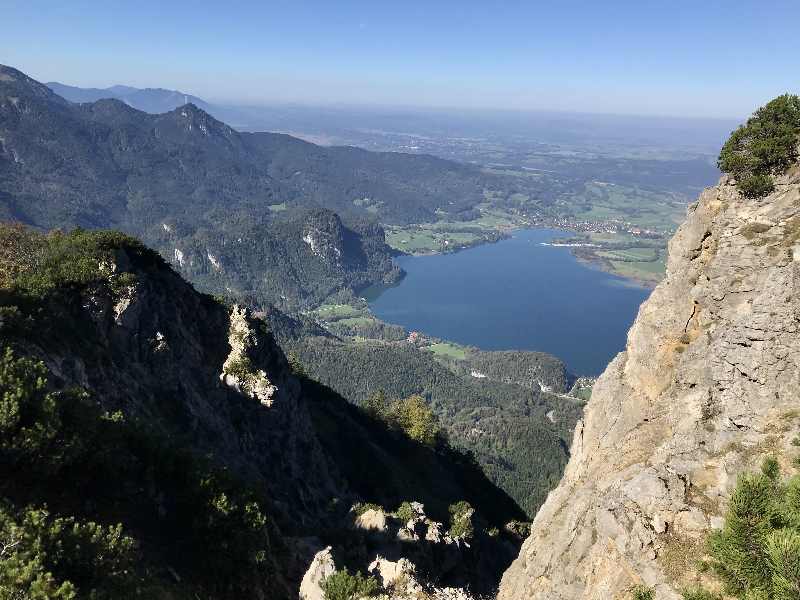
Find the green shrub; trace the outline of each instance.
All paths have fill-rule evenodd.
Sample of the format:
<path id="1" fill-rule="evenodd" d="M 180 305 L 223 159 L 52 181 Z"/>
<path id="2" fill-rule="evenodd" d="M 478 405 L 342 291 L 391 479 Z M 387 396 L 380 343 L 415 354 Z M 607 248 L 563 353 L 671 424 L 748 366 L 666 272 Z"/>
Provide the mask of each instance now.
<path id="1" fill-rule="evenodd" d="M 379 586 L 376 580 L 372 576 L 366 577 L 359 572 L 351 575 L 346 568 L 344 570 L 336 571 L 327 577 L 322 583 L 322 587 L 325 600 L 359 600 L 360 598 L 373 596 L 377 591 Z"/>
<path id="2" fill-rule="evenodd" d="M 388 409 L 388 405 L 385 393 L 383 390 L 378 390 L 367 397 L 361 405 L 362 409 L 373 418 L 384 419 Z"/>
<path id="3" fill-rule="evenodd" d="M 45 244 L 45 237 L 19 224 L 0 224 L 0 288 L 10 288 L 19 274 L 28 270 L 36 265 L 37 259 Z"/>
<path id="4" fill-rule="evenodd" d="M 291 372 L 297 377 L 302 378 L 306 376 L 306 372 L 301 360 L 297 354 L 297 353 L 293 351 L 289 351 L 287 355 L 287 361 L 289 365 Z"/>
<path id="5" fill-rule="evenodd" d="M 128 291 L 128 289 L 136 286 L 138 280 L 134 273 L 127 272 L 123 272 L 111 278 L 110 283 L 110 287 L 115 296 L 119 296 Z"/>
<path id="6" fill-rule="evenodd" d="M 469 539 L 473 537 L 474 533 L 474 526 L 472 520 L 474 510 L 468 501 L 460 501 L 449 506 L 450 520 L 450 524 L 449 533 L 451 537 L 456 538 Z"/>
<path id="7" fill-rule="evenodd" d="M 655 596 L 655 592 L 653 588 L 651 588 L 641 585 L 639 585 L 632 590 L 631 595 L 632 600 L 654 600 Z"/>
<path id="8" fill-rule="evenodd" d="M 358 516 L 361 516 L 366 512 L 370 510 L 383 511 L 383 507 L 377 504 L 371 503 L 357 503 L 352 507 L 352 511 Z"/>
<path id="9" fill-rule="evenodd" d="M 523 539 L 525 539 L 530 536 L 531 528 L 531 523 L 526 521 L 512 520 L 506 525 L 506 529 L 512 533 Z"/>
<path id="10" fill-rule="evenodd" d="M 54 231 L 47 234 L 38 233 L 20 226 L 0 224 L 0 288 L 12 289 L 23 296 L 34 299 L 40 299 L 52 292 L 104 281 L 110 282 L 113 293 L 117 293 L 136 282 L 134 274 L 113 272 L 111 265 L 116 262 L 116 253 L 121 249 L 125 250 L 129 258 L 142 259 L 148 264 L 164 262 L 159 255 L 134 238 L 117 231 L 90 231 L 76 229 L 68 233 Z"/>
<path id="11" fill-rule="evenodd" d="M 46 509 L 26 508 L 16 513 L 7 506 L 0 505 L 0 598 L 39 598 L 72 599 L 78 596 L 100 600 L 135 596 L 138 585 L 135 568 L 138 557 L 136 541 L 124 534 L 121 525 L 105 526 L 89 521 L 80 521 L 74 518 L 53 518 Z"/>
<path id="12" fill-rule="evenodd" d="M 416 515 L 410 503 L 406 501 L 406 502 L 401 503 L 396 512 L 397 518 L 404 524 L 408 523 Z"/>
<path id="13" fill-rule="evenodd" d="M 433 448 L 438 443 L 441 430 L 437 418 L 424 399 L 418 395 L 413 395 L 407 398 L 394 401 L 389 407 L 387 418 L 390 424 L 399 428 L 412 439 Z"/>
<path id="14" fill-rule="evenodd" d="M 237 378 L 242 382 L 247 383 L 253 376 L 253 372 L 254 368 L 251 360 L 246 356 L 242 356 L 228 363 L 225 367 L 225 373 Z"/>
<path id="15" fill-rule="evenodd" d="M 800 475 L 781 483 L 778 463 L 773 457 L 764 461 L 761 473 L 741 476 L 731 497 L 723 528 L 712 533 L 708 541 L 709 565 L 722 584 L 724 593 L 729 596 L 743 600 L 796 600 L 800 595 Z M 701 590 L 683 593 L 686 600 L 706 600 L 718 597 Z"/>
<path id="16" fill-rule="evenodd" d="M 747 122 L 734 131 L 721 150 L 718 161 L 718 166 L 722 171 L 732 174 L 736 179 L 738 188 L 745 197 L 758 198 L 767 195 L 774 190 L 773 176 L 783 173 L 798 160 L 798 139 L 800 135 L 800 97 L 786 94 L 776 98 L 757 110 Z"/>
<path id="17" fill-rule="evenodd" d="M 43 364 L 29 359 L 15 357 L 10 349 L 6 349 L 0 359 L 0 455 L 4 464 L 13 467 L 46 455 L 49 467 L 47 471 L 51 473 L 72 461 L 84 451 L 82 440 L 73 436 L 63 436 L 64 421 L 79 421 L 80 408 L 85 401 L 85 394 L 75 390 L 56 392 L 47 391 L 47 371 Z M 77 410 L 62 411 L 63 405 Z"/>
<path id="18" fill-rule="evenodd" d="M 378 390 L 366 398 L 359 407 L 372 418 L 380 420 L 389 428 L 401 430 L 410 438 L 429 447 L 446 446 L 447 442 L 446 434 L 440 426 L 437 418 L 423 397 L 415 394 L 407 398 L 397 399 L 389 403 L 383 390 Z"/>

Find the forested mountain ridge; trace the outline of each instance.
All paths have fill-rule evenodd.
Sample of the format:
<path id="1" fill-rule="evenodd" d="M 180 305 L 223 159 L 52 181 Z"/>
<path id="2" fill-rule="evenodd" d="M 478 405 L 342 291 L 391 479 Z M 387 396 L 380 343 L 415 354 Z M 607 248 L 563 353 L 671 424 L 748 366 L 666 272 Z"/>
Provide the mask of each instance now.
<path id="1" fill-rule="evenodd" d="M 364 571 L 377 553 L 414 557 L 420 581 L 490 590 L 518 544 L 512 534 L 490 535 L 485 532 L 524 515 L 512 500 L 491 484 L 471 460 L 445 443 L 422 444 L 400 429 L 373 418 L 291 366 L 266 325 L 242 308 L 196 292 L 155 253 L 127 235 L 105 231 L 38 234 L 20 227 L 0 227 L 0 469 L 0 531 L 9 538 L 11 557 L 0 570 L 0 586 L 13 590 L 43 589 L 49 598 L 292 598 L 314 553 L 330 544 L 338 565 Z M 395 510 L 405 501 L 422 501 L 430 517 L 447 523 L 448 507 L 464 500 L 470 505 L 470 549 L 443 534 L 424 540 L 392 516 L 393 530 L 368 533 L 354 525 L 353 502 L 363 501 Z"/>
<path id="2" fill-rule="evenodd" d="M 400 272 L 391 264 L 379 222 L 403 223 L 433 220 L 445 215 L 458 220 L 483 199 L 483 192 L 491 178 L 474 167 L 427 156 L 369 152 L 354 148 L 323 148 L 285 135 L 265 133 L 239 133 L 191 104 L 157 115 L 144 113 L 113 99 L 75 106 L 15 69 L 0 66 L 0 219 L 19 221 L 42 228 L 117 227 L 142 238 L 190 275 L 216 270 L 214 277 L 199 277 L 211 291 L 256 297 L 260 302 L 294 306 L 320 301 L 331 288 L 356 288 L 369 282 L 394 281 Z M 306 229 L 308 210 L 318 216 L 329 210 L 327 228 L 344 228 L 339 256 L 321 256 L 302 235 L 282 238 L 280 231 L 291 227 Z M 291 266 L 273 260 L 275 253 L 294 256 Z M 264 267 L 255 271 L 239 269 L 241 262 Z"/>

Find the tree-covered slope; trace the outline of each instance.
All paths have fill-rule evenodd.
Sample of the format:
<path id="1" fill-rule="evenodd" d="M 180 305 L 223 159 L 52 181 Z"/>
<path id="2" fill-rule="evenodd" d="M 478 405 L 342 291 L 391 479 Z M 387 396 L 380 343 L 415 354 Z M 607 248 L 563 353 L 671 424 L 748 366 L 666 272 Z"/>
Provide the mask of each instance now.
<path id="1" fill-rule="evenodd" d="M 463 499 L 472 504 L 488 527 L 523 515 L 512 500 L 491 484 L 473 463 L 447 446 L 428 447 L 370 417 L 321 384 L 294 373 L 264 322 L 195 291 L 154 252 L 123 234 L 102 231 L 40 234 L 18 227 L 1 226 L 0 231 L 0 485 L 0 532 L 14 543 L 0 569 L 0 584 L 36 597 L 83 598 L 296 598 L 296 587 L 314 552 L 329 544 L 364 568 L 373 558 L 353 527 L 348 510 L 355 501 L 374 502 L 393 508 L 410 499 L 424 502 L 432 515 L 446 521 L 448 506 Z M 503 563 L 481 568 L 483 555 L 510 558 L 508 541 L 479 535 L 472 549 L 463 551 L 463 568 L 447 576 L 496 582 Z"/>
<path id="2" fill-rule="evenodd" d="M 531 518 L 559 479 L 569 456 L 569 438 L 582 409 L 578 400 L 543 392 L 538 383 L 540 378 L 563 393 L 564 389 L 557 384 L 564 376 L 563 364 L 553 357 L 531 353 L 520 353 L 520 364 L 528 363 L 529 371 L 507 366 L 508 353 L 478 352 L 475 361 L 490 374 L 483 378 L 475 377 L 461 365 L 447 366 L 436 360 L 433 354 L 406 342 L 388 343 L 379 341 L 347 342 L 331 336 L 314 336 L 306 329 L 294 324 L 300 334 L 292 338 L 290 326 L 279 338 L 284 347 L 295 353 L 311 376 L 334 389 L 353 403 L 362 404 L 373 394 L 381 391 L 391 398 L 403 398 L 416 394 L 427 398 L 454 445 L 472 453 L 489 478 L 518 502 Z M 541 369 L 534 386 L 531 380 L 532 364 Z"/>

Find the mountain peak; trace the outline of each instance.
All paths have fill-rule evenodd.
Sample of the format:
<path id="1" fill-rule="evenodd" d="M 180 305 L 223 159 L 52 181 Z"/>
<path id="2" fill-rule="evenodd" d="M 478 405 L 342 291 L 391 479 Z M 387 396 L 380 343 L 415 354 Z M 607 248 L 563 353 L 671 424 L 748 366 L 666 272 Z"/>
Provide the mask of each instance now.
<path id="1" fill-rule="evenodd" d="M 0 90 L 5 89 L 13 89 L 21 92 L 25 90 L 30 90 L 41 96 L 57 96 L 46 86 L 31 78 L 22 72 L 10 66 L 0 64 Z"/>
<path id="2" fill-rule="evenodd" d="M 211 116 L 201 109 L 195 104 L 191 102 L 188 102 L 180 106 L 175 109 L 177 111 L 189 112 L 193 114 Z"/>
<path id="3" fill-rule="evenodd" d="M 19 79 L 27 78 L 24 74 L 17 70 L 9 66 L 0 64 L 0 81 L 14 81 Z"/>
<path id="4" fill-rule="evenodd" d="M 137 88 L 125 85 L 114 85 L 107 88 L 107 90 L 116 94 L 124 94 L 131 93 L 137 91 Z"/>
<path id="5" fill-rule="evenodd" d="M 176 108 L 165 115 L 170 117 L 185 125 L 186 129 L 190 132 L 197 131 L 205 135 L 209 135 L 213 133 L 228 137 L 234 133 L 233 129 L 215 118 L 192 102 L 189 102 Z"/>
<path id="6" fill-rule="evenodd" d="M 20 71 L 9 66 L 0 64 L 0 109 L 11 109 L 18 112 L 25 112 L 31 110 L 31 103 L 35 104 L 41 101 L 45 101 L 62 105 L 66 105 L 66 101 L 54 93 L 48 87 L 29 77 Z"/>

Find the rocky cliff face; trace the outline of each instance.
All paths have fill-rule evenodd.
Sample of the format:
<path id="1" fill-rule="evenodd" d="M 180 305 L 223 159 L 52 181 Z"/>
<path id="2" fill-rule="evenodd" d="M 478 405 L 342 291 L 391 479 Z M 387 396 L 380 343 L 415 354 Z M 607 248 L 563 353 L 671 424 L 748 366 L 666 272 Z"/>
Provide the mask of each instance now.
<path id="1" fill-rule="evenodd" d="M 559 487 L 550 494 L 519 557 L 503 577 L 499 599 L 593 599 L 628 598 L 634 585 L 654 586 L 658 600 L 680 598 L 679 590 L 700 578 L 695 568 L 709 530 L 721 524 L 729 496 L 740 473 L 756 469 L 766 454 L 775 455 L 787 470 L 797 451 L 790 443 L 799 431 L 800 355 L 798 281 L 800 261 L 800 168 L 796 167 L 777 180 L 776 192 L 758 201 L 742 199 L 728 178 L 703 193 L 670 243 L 667 276 L 641 308 L 628 337 L 626 351 L 620 353 L 597 382 L 583 420 L 576 428 L 570 461 Z"/>

